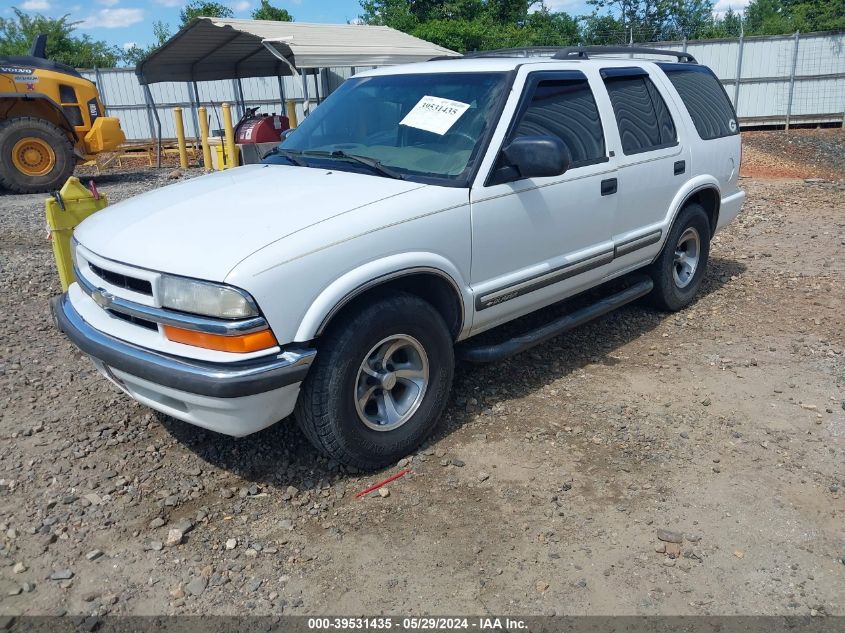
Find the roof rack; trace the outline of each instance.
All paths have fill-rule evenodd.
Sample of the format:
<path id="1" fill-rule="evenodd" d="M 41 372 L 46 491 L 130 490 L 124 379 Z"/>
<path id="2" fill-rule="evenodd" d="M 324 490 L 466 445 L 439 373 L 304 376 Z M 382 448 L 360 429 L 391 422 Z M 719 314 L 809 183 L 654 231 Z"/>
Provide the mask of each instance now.
<path id="1" fill-rule="evenodd" d="M 510 57 L 526 57 L 545 56 L 552 57 L 562 48 L 554 46 L 536 46 L 532 47 L 505 48 L 482 51 L 467 52 L 464 56 L 466 58 Z"/>
<path id="2" fill-rule="evenodd" d="M 589 55 L 616 54 L 640 54 L 659 55 L 675 57 L 680 62 L 697 63 L 696 59 L 689 53 L 665 49 L 622 46 L 576 46 L 566 47 L 544 46 L 534 46 L 536 47 L 507 48 L 466 53 L 463 58 L 527 57 L 548 57 L 559 60 L 576 59 L 590 59 Z M 439 56 L 431 60 L 461 59 L 463 57 L 455 57 Z"/>
<path id="3" fill-rule="evenodd" d="M 617 46 L 575 46 L 573 47 L 560 48 L 553 56 L 554 59 L 589 59 L 590 54 L 602 55 L 603 54 L 639 54 L 660 55 L 676 57 L 679 62 L 693 63 L 697 63 L 696 59 L 689 53 L 664 49 L 641 47 Z"/>

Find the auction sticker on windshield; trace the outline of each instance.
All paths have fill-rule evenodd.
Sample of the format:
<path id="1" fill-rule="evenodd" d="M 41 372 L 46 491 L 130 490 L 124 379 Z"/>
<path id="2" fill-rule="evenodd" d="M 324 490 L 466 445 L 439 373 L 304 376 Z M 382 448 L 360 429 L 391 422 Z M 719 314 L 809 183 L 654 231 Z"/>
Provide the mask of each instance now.
<path id="1" fill-rule="evenodd" d="M 435 133 L 442 136 L 451 128 L 471 105 L 461 102 L 433 96 L 425 95 L 417 103 L 403 119 L 400 124 Z"/>

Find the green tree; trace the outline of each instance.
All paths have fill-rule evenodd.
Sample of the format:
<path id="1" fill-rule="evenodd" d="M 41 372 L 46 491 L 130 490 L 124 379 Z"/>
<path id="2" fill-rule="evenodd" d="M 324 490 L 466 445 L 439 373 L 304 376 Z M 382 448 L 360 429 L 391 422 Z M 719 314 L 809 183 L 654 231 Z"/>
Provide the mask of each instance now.
<path id="1" fill-rule="evenodd" d="M 364 23 L 386 25 L 460 52 L 509 47 L 548 45 L 563 45 L 576 43 L 579 37 L 577 22 L 567 14 L 550 12 L 542 3 L 535 0 L 361 0 L 363 12 L 361 18 Z M 538 10 L 530 12 L 531 7 L 539 4 Z"/>
<path id="2" fill-rule="evenodd" d="M 524 24 L 524 30 L 528 32 L 530 40 L 529 46 L 564 46 L 577 44 L 580 39 L 580 34 L 577 20 L 565 13 L 559 12 L 551 12 L 544 5 L 542 8 L 527 15 Z"/>
<path id="3" fill-rule="evenodd" d="M 407 0 L 362 0 L 361 5 L 363 12 L 359 18 L 366 24 L 389 26 L 398 30 L 409 33 L 419 24 L 419 20 L 411 11 L 411 3 Z"/>
<path id="4" fill-rule="evenodd" d="M 133 66 L 137 66 L 140 62 L 154 51 L 162 46 L 171 36 L 171 32 L 169 26 L 163 21 L 158 20 L 153 22 L 154 43 L 146 47 L 141 47 L 134 45 L 123 52 L 122 60 L 126 65 Z"/>
<path id="5" fill-rule="evenodd" d="M 593 6 L 596 14 L 603 11 L 618 17 L 620 21 L 627 38 L 631 38 L 636 42 L 645 42 L 665 39 L 664 34 L 670 26 L 671 17 L 676 16 L 678 0 L 587 0 L 587 4 Z"/>
<path id="6" fill-rule="evenodd" d="M 295 21 L 294 19 L 286 9 L 276 7 L 270 4 L 269 0 L 261 0 L 260 6 L 253 11 L 251 15 L 254 20 L 265 20 L 289 22 Z"/>
<path id="7" fill-rule="evenodd" d="M 713 12 L 714 4 L 712 0 L 676 0 L 674 6 L 671 8 L 667 23 L 663 25 L 662 32 L 663 39 L 674 39 L 693 38 L 713 25 Z"/>
<path id="8" fill-rule="evenodd" d="M 746 8 L 745 17 L 745 29 L 748 34 L 769 35 L 791 33 L 797 30 L 803 32 L 834 30 L 845 28 L 845 0 L 752 0 Z"/>
<path id="9" fill-rule="evenodd" d="M 621 45 L 626 43 L 627 34 L 621 20 L 610 14 L 600 15 L 596 13 L 580 18 L 582 42 L 586 45 Z"/>
<path id="10" fill-rule="evenodd" d="M 191 0 L 181 9 L 180 13 L 181 27 L 185 26 L 195 18 L 200 17 L 207 17 L 230 18 L 234 16 L 232 9 L 224 4 L 210 0 Z"/>
<path id="11" fill-rule="evenodd" d="M 835 30 L 845 29 L 845 0 L 805 0 L 794 4 L 792 8 L 792 15 L 795 28 L 803 32 Z"/>
<path id="12" fill-rule="evenodd" d="M 102 41 L 94 40 L 87 34 L 80 36 L 74 34 L 75 28 L 81 22 L 71 22 L 68 14 L 56 19 L 38 15 L 29 15 L 13 7 L 14 18 L 0 18 L 0 55 L 27 55 L 34 37 L 42 33 L 48 36 L 46 51 L 48 58 L 77 68 L 110 67 L 116 66 L 120 58 L 120 50 Z"/>
<path id="13" fill-rule="evenodd" d="M 746 8 L 745 15 L 747 34 L 781 34 L 790 32 L 792 28 L 790 12 L 791 0 L 752 0 Z"/>
<path id="14" fill-rule="evenodd" d="M 516 24 L 525 20 L 528 14 L 528 10 L 530 6 L 538 3 L 533 0 L 488 0 L 486 4 L 486 9 L 490 17 L 495 23 L 506 24 Z"/>

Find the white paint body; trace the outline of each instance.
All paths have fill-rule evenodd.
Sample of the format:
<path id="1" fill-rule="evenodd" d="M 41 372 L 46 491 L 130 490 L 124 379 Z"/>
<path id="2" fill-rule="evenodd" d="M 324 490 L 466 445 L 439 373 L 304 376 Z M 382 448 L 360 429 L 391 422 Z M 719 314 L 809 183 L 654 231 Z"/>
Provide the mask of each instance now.
<path id="1" fill-rule="evenodd" d="M 336 170 L 280 165 L 253 165 L 208 175 L 159 189 L 110 207 L 81 223 L 74 236 L 94 257 L 152 275 L 162 272 L 231 284 L 252 294 L 281 346 L 314 340 L 328 315 L 356 289 L 379 278 L 410 269 L 434 269 L 451 280 L 461 296 L 463 319 L 458 341 L 651 263 L 659 253 L 674 219 L 689 194 L 704 186 L 715 187 L 721 199 L 717 230 L 739 213 L 745 195 L 737 187 L 740 156 L 739 135 L 702 142 L 683 103 L 662 71 L 653 63 L 628 59 L 574 60 L 488 58 L 432 62 L 375 70 L 364 75 L 513 70 L 515 74 L 511 90 L 475 177 L 468 188 L 437 186 Z M 527 80 L 532 73 L 575 69 L 587 74 L 600 114 L 609 161 L 571 169 L 561 176 L 485 186 Z M 644 67 L 663 96 L 675 122 L 679 143 L 672 148 L 624 156 L 611 103 L 598 72 L 600 67 L 632 66 Z M 145 383 L 141 390 L 123 387 L 138 400 L 183 420 L 235 436 L 252 432 L 292 413 L 299 385 L 276 395 L 260 394 L 223 403 L 201 402 L 166 387 Z M 205 350 L 168 341 L 164 336 L 107 316 L 86 294 L 71 289 L 71 301 L 87 321 L 109 335 L 169 354 L 230 363 L 241 355 Z M 628 240 L 660 231 L 660 240 L 584 272 L 478 311 L 477 298 L 610 249 Z M 618 194 L 600 196 L 600 180 L 611 177 L 619 179 Z M 686 160 L 686 173 L 673 177 L 672 162 Z"/>

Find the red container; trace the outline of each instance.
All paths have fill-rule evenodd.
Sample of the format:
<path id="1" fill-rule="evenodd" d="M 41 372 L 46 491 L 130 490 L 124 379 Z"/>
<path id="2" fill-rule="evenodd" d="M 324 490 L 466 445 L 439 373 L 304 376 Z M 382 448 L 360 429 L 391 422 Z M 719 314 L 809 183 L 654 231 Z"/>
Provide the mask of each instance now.
<path id="1" fill-rule="evenodd" d="M 287 116 L 273 115 L 265 115 L 245 121 L 238 126 L 236 133 L 236 144 L 251 144 L 256 143 L 279 142 L 281 133 L 290 128 Z"/>

